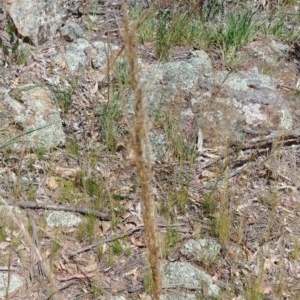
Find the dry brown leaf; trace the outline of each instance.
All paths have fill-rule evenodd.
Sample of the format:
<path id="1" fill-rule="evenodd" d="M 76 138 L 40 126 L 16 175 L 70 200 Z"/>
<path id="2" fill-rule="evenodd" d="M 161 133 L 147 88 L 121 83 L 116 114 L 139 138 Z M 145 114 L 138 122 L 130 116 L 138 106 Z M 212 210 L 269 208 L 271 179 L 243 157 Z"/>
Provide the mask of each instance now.
<path id="1" fill-rule="evenodd" d="M 150 295 L 142 294 L 140 294 L 139 297 L 141 300 L 151 300 L 152 299 Z"/>
<path id="2" fill-rule="evenodd" d="M 31 63 L 28 67 L 31 69 L 35 68 L 37 65 L 37 61 L 36 63 L 35 61 Z"/>
<path id="3" fill-rule="evenodd" d="M 65 262 L 68 263 L 69 261 L 69 260 L 68 256 L 63 253 L 61 255 Z"/>
<path id="4" fill-rule="evenodd" d="M 123 228 L 119 228 L 125 231 L 129 231 L 137 227 L 138 225 L 135 223 L 132 222 L 125 224 Z"/>
<path id="5" fill-rule="evenodd" d="M 131 279 L 132 285 L 134 286 L 138 285 L 140 281 L 139 278 L 140 277 L 138 271 L 138 269 L 136 268 L 132 271 L 132 275 L 133 275 Z"/>
<path id="6" fill-rule="evenodd" d="M 264 265 L 264 270 L 267 271 L 271 269 L 272 264 L 271 259 L 267 258 L 266 260 L 265 258 Z"/>
<path id="7" fill-rule="evenodd" d="M 244 203 L 243 203 L 237 206 L 237 209 L 236 209 L 238 213 L 242 214 L 242 211 L 249 207 L 251 204 L 250 202 L 246 202 Z"/>
<path id="8" fill-rule="evenodd" d="M 94 86 L 91 90 L 92 95 L 96 94 L 98 90 L 98 82 L 97 80 Z"/>
<path id="9" fill-rule="evenodd" d="M 55 263 L 54 261 L 54 266 L 55 266 L 57 271 L 60 271 L 64 269 L 64 270 L 66 269 L 62 267 L 64 266 L 62 266 L 61 262 L 56 261 Z"/>
<path id="10" fill-rule="evenodd" d="M 12 87 L 13 86 L 17 86 L 20 85 L 20 77 L 18 77 L 14 78 L 11 82 Z"/>
<path id="11" fill-rule="evenodd" d="M 244 247 L 242 248 L 247 251 L 244 252 L 246 252 L 247 258 L 249 262 L 254 262 L 257 256 L 257 252 L 253 253 L 246 247 Z"/>
<path id="12" fill-rule="evenodd" d="M 126 220 L 132 216 L 131 212 L 128 211 L 127 213 L 126 211 L 123 217 L 124 222 Z M 127 203 L 125 206 L 127 209 L 128 210 L 130 210 L 130 205 L 129 207 Z"/>
<path id="13" fill-rule="evenodd" d="M 88 275 L 91 275 L 89 274 L 86 275 L 80 274 L 79 273 L 77 274 L 62 276 L 57 276 L 56 279 L 61 282 L 63 282 L 75 279 L 83 279 L 87 277 L 93 277 Z"/>
<path id="14" fill-rule="evenodd" d="M 67 65 L 66 61 L 64 60 L 63 60 L 60 65 L 60 66 L 62 70 L 66 69 Z"/>
<path id="15" fill-rule="evenodd" d="M 46 185 L 49 189 L 54 190 L 58 188 L 58 183 L 55 177 L 51 176 L 52 177 L 48 177 L 46 180 Z"/>
<path id="16" fill-rule="evenodd" d="M 80 167 L 73 168 L 69 167 L 63 167 L 57 166 L 54 170 L 55 174 L 63 178 L 68 178 L 68 179 L 76 177 L 80 172 Z"/>
<path id="17" fill-rule="evenodd" d="M 204 298 L 208 298 L 209 296 L 209 288 L 207 283 L 205 282 L 203 282 L 202 285 L 202 291 Z"/>
<path id="18" fill-rule="evenodd" d="M 119 282 L 112 282 L 111 285 L 111 290 L 113 294 L 116 294 L 120 289 L 120 288 L 119 284 L 120 286 Z"/>
<path id="19" fill-rule="evenodd" d="M 90 273 L 97 270 L 98 267 L 98 263 L 96 262 L 94 263 L 93 263 L 87 266 L 83 267 L 84 266 L 79 266 L 79 270 L 86 274 L 86 273 Z"/>
<path id="20" fill-rule="evenodd" d="M 252 215 L 250 215 L 247 219 L 249 225 L 252 225 L 256 223 L 256 218 Z"/>
<path id="21" fill-rule="evenodd" d="M 216 177 L 216 173 L 208 170 L 203 170 L 201 174 L 201 177 L 207 179 L 215 178 Z"/>
<path id="22" fill-rule="evenodd" d="M 130 239 L 130 242 L 135 246 L 139 248 L 144 247 L 145 247 L 145 241 L 144 243 L 143 239 L 139 238 L 135 238 L 133 235 Z"/>
<path id="23" fill-rule="evenodd" d="M 212 277 L 212 282 L 215 283 L 218 281 L 218 275 L 216 272 Z"/>
<path id="24" fill-rule="evenodd" d="M 68 274 L 76 274 L 78 271 L 77 265 L 72 263 L 67 263 L 69 264 L 66 264 L 65 268 L 68 272 Z"/>
<path id="25" fill-rule="evenodd" d="M 103 234 L 106 234 L 111 228 L 111 222 L 109 221 L 102 221 L 101 224 L 101 226 Z"/>
<path id="26" fill-rule="evenodd" d="M 264 286 L 262 288 L 262 293 L 265 294 L 270 294 L 272 291 L 272 286 L 269 284 L 264 284 Z"/>

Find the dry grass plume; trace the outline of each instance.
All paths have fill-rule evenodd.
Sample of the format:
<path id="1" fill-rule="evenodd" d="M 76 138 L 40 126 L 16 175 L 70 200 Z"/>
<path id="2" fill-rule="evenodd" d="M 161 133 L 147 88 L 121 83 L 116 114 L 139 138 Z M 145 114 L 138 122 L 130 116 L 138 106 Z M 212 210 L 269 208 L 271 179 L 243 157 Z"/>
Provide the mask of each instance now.
<path id="1" fill-rule="evenodd" d="M 140 185 L 140 195 L 142 206 L 142 213 L 145 229 L 145 240 L 148 251 L 148 257 L 152 275 L 152 293 L 153 299 L 157 300 L 159 299 L 160 287 L 161 283 L 159 269 L 159 245 L 157 232 L 157 228 L 155 220 L 155 209 L 152 184 L 152 165 L 149 156 L 149 147 L 147 122 L 147 118 L 143 101 L 143 95 L 142 88 L 139 81 L 138 74 L 138 61 L 136 45 L 136 38 L 134 28 L 131 28 L 129 22 L 129 18 L 125 4 L 123 1 L 123 20 L 124 32 L 125 54 L 129 63 L 129 72 L 131 83 L 131 87 L 134 93 L 135 101 L 135 124 L 132 138 L 136 169 Z"/>

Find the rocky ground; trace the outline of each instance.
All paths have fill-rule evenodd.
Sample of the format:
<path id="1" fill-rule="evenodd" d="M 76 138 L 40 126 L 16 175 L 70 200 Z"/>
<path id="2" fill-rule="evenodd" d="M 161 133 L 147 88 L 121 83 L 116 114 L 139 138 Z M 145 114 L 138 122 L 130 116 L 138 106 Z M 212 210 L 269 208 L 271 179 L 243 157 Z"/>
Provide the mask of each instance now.
<path id="1" fill-rule="evenodd" d="M 130 134 L 134 120 L 133 97 L 130 88 L 124 55 L 121 6 L 119 1 L 64 1 L 61 10 L 51 7 L 45 18 L 50 22 L 55 19 L 51 27 L 38 28 L 28 25 L 40 15 L 36 1 L 24 1 L 16 6 L 12 2 L 1 9 L 0 37 L 9 54 L 1 53 L 0 96 L 1 151 L 0 178 L 1 189 L 0 268 L 0 298 L 13 299 L 150 299 L 151 279 L 147 261 L 139 192 Z M 220 50 L 178 45 L 173 46 L 168 63 L 156 60 L 154 41 L 138 45 L 140 77 L 148 113 L 151 145 L 150 154 L 153 165 L 153 183 L 157 215 L 158 236 L 161 242 L 162 299 L 299 299 L 300 249 L 299 215 L 300 211 L 299 166 L 300 162 L 299 43 L 261 34 L 240 49 L 234 65 L 225 61 Z M 6 9 L 14 23 L 13 35 L 7 31 Z M 136 4 L 147 10 L 149 2 Z M 288 7 L 294 13 L 297 2 Z M 298 22 L 288 25 L 300 27 Z M 263 9 L 258 18 L 264 18 Z M 12 215 L 7 207 L 14 208 Z M 24 18 L 18 19 L 22 11 Z"/>

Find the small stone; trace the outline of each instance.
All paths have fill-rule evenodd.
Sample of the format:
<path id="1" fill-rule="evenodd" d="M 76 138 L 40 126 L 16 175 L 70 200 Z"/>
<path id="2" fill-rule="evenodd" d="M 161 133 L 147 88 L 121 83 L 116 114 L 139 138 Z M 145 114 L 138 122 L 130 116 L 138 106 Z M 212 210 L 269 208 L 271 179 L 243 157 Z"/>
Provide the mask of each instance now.
<path id="1" fill-rule="evenodd" d="M 74 214 L 69 212 L 59 211 L 55 211 L 48 213 L 48 214 L 46 218 L 47 225 L 51 227 L 60 227 L 58 226 L 69 227 L 78 226 L 81 221 L 81 218 L 78 217 Z"/>
<path id="2" fill-rule="evenodd" d="M 1 272 L 0 275 L 0 297 L 4 297 L 6 294 L 10 294 L 14 292 L 23 285 L 23 283 L 21 279 L 18 275 L 14 274 L 8 274 L 8 272 Z"/>
<path id="3" fill-rule="evenodd" d="M 83 33 L 83 31 L 79 25 L 73 22 L 68 22 L 67 24 L 60 29 L 61 34 L 67 41 L 71 42 L 78 38 L 82 37 Z"/>

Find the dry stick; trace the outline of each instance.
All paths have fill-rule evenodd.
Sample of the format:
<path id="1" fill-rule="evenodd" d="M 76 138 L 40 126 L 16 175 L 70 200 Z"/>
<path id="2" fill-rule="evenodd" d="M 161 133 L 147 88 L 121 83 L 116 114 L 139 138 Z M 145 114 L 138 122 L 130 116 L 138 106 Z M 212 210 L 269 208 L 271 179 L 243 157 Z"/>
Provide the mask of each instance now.
<path id="1" fill-rule="evenodd" d="M 70 259 L 71 258 L 79 254 L 93 249 L 99 246 L 99 245 L 115 241 L 131 235 L 136 232 L 144 228 L 144 226 L 139 226 L 132 229 L 131 229 L 124 233 L 110 237 L 104 239 L 99 242 L 93 244 L 80 249 L 77 251 L 69 255 Z"/>
<path id="2" fill-rule="evenodd" d="M 4 271 L 5 272 L 9 272 L 16 271 L 19 270 L 15 267 L 8 266 L 10 267 L 6 266 L 0 266 L 0 272 Z"/>
<path id="3" fill-rule="evenodd" d="M 40 203 L 25 201 L 16 202 L 8 200 L 5 200 L 8 205 L 11 206 L 16 206 L 22 208 L 40 209 L 47 210 L 63 211 L 76 212 L 85 215 L 91 215 L 96 217 L 104 221 L 108 221 L 111 219 L 110 218 L 109 214 L 105 213 L 98 212 L 98 211 L 81 207 L 79 207 L 63 205 L 50 204 Z"/>
<path id="4" fill-rule="evenodd" d="M 219 157 L 203 165 L 200 169 L 201 170 L 205 169 L 221 161 L 227 156 L 235 153 L 238 151 L 243 151 L 255 149 L 261 149 L 264 153 L 263 149 L 272 147 L 273 144 L 277 142 L 282 144 L 284 146 L 291 144 L 300 144 L 300 130 L 293 130 L 285 133 L 280 132 L 276 132 L 272 134 L 262 137 L 254 138 L 249 141 L 245 144 L 239 144 L 233 145 L 232 149 L 229 150 L 229 153 L 223 154 Z"/>
<path id="5" fill-rule="evenodd" d="M 222 154 L 221 156 L 203 165 L 199 170 L 203 170 L 223 160 L 227 156 L 231 155 L 239 151 L 250 151 L 255 150 L 255 152 L 250 154 L 245 159 L 233 161 L 229 164 L 235 169 L 230 173 L 229 178 L 231 178 L 244 171 L 248 162 L 254 161 L 257 157 L 265 154 L 272 149 L 274 144 L 279 143 L 284 146 L 296 145 L 300 144 L 300 130 L 290 130 L 292 131 L 281 133 L 283 132 L 276 132 L 266 136 L 262 137 L 254 138 L 249 141 L 243 145 L 234 145 L 227 155 Z M 211 190 L 211 188 L 216 187 L 219 182 L 224 179 L 222 175 L 221 177 L 216 180 L 211 182 L 200 190 Z M 281 174 L 276 174 L 284 180 L 290 182 L 291 180 L 285 176 Z M 234 163 L 240 165 L 238 168 L 234 167 Z M 268 169 L 267 165 L 264 166 Z M 197 192 L 200 192 L 199 188 Z"/>
<path id="6" fill-rule="evenodd" d="M 60 292 L 66 289 L 72 285 L 77 284 L 78 284 L 78 280 L 75 279 L 74 281 L 74 279 L 65 284 L 61 287 L 58 290 L 58 291 L 50 293 L 46 298 L 45 300 L 50 300 L 56 293 L 60 291 Z"/>
<path id="7" fill-rule="evenodd" d="M 159 268 L 159 252 L 159 245 L 157 237 L 157 227 L 155 221 L 155 215 L 154 202 L 152 188 L 152 167 L 147 150 L 149 149 L 149 144 L 147 135 L 146 118 L 145 110 L 143 106 L 143 99 L 142 90 L 138 78 L 138 61 L 135 37 L 134 32 L 135 28 L 129 28 L 129 19 L 127 9 L 124 0 L 123 1 L 122 6 L 124 18 L 123 17 L 124 29 L 125 53 L 129 63 L 129 71 L 132 89 L 134 93 L 135 101 L 135 124 L 133 136 L 133 146 L 135 154 L 136 166 L 137 174 L 140 182 L 142 209 L 142 215 L 145 227 L 145 240 L 148 251 L 148 257 L 152 274 L 152 282 L 153 280 L 152 292 L 154 300 L 159 300 L 159 296 L 161 287 Z"/>
<path id="8" fill-rule="evenodd" d="M 115 241 L 130 236 L 136 232 L 144 229 L 146 227 L 142 225 L 131 229 L 124 233 L 111 236 L 111 237 L 104 238 L 103 240 L 99 241 L 98 242 L 82 248 L 73 253 L 69 254 L 69 258 L 73 258 L 75 256 L 79 254 L 93 249 L 103 244 Z M 159 228 L 160 227 L 166 228 L 164 227 L 171 228 L 176 228 L 180 226 L 184 226 L 184 224 L 180 224 L 166 225 L 158 224 Z"/>

